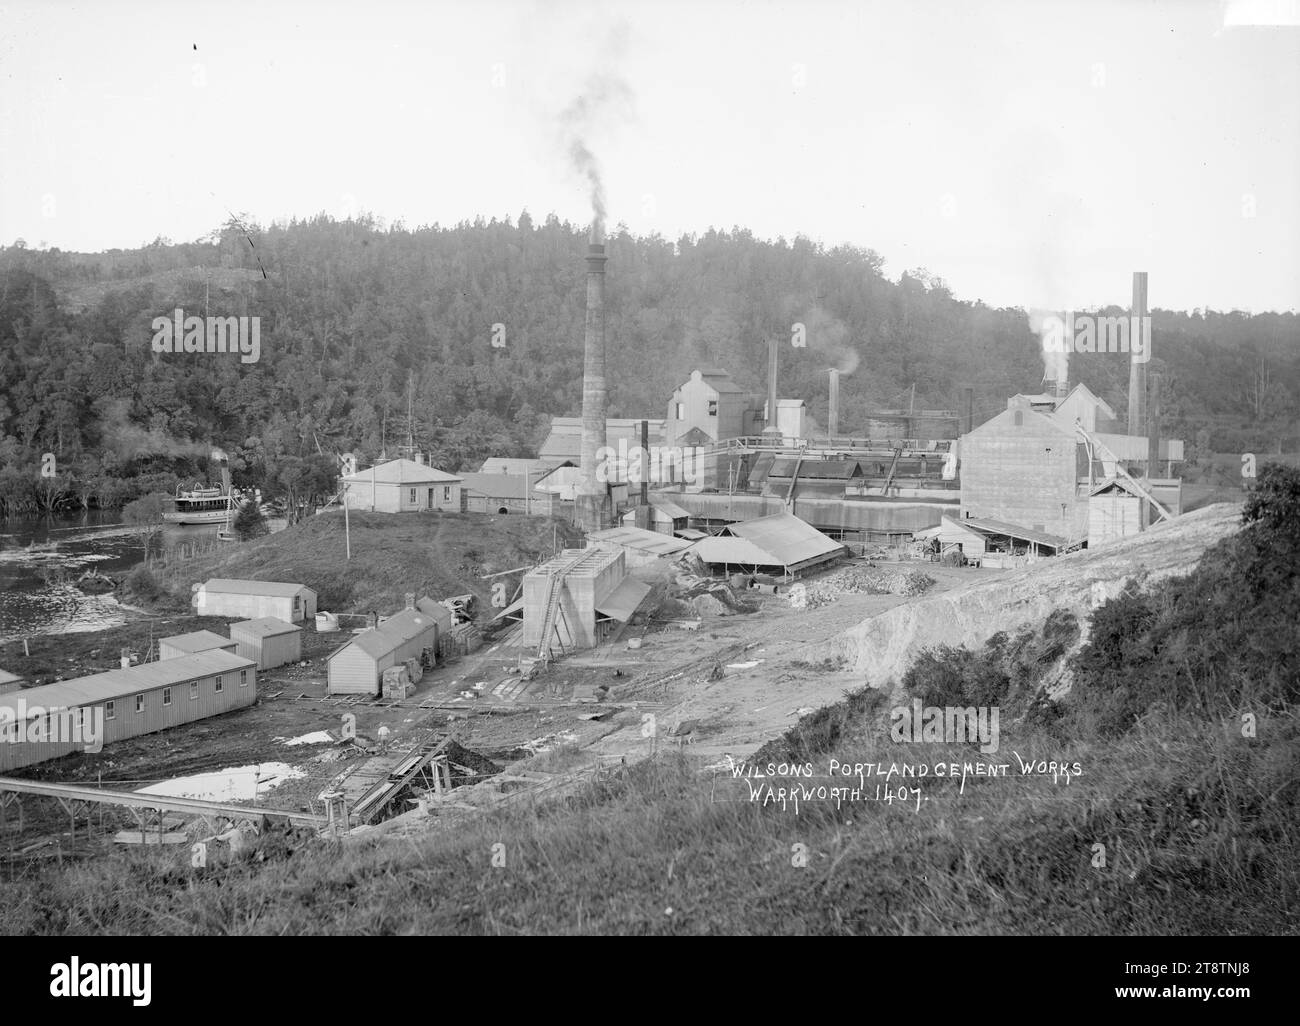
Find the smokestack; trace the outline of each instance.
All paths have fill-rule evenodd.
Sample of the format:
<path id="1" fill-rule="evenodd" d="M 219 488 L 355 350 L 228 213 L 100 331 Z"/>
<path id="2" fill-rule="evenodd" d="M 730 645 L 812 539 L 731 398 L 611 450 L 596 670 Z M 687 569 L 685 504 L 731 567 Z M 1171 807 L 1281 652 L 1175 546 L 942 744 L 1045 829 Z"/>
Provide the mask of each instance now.
<path id="1" fill-rule="evenodd" d="M 828 433 L 831 438 L 835 437 L 838 432 L 839 396 L 839 371 L 835 369 L 829 369 L 829 399 L 828 422 Z"/>
<path id="2" fill-rule="evenodd" d="M 774 338 L 770 338 L 768 344 L 769 367 L 768 374 L 768 390 L 767 431 L 775 432 L 780 430 L 777 423 L 777 390 L 778 368 L 778 341 Z"/>
<path id="3" fill-rule="evenodd" d="M 1149 353 L 1140 354 L 1134 350 L 1130 339 L 1131 356 L 1129 384 L 1127 433 L 1131 436 L 1146 434 L 1146 365 L 1144 361 L 1149 358 Z M 1147 313 L 1147 272 L 1133 272 L 1133 282 L 1130 333 L 1133 325 L 1137 325 L 1139 332 Z"/>
<path id="4" fill-rule="evenodd" d="M 1063 375 L 1056 380 L 1055 385 L 1055 397 L 1058 399 L 1064 399 L 1068 393 L 1068 377 L 1064 375 L 1063 369 Z"/>
<path id="5" fill-rule="evenodd" d="M 405 610 L 412 610 L 416 608 L 415 599 L 415 593 L 405 593 Z"/>
<path id="6" fill-rule="evenodd" d="M 1148 421 L 1149 425 L 1147 479 L 1156 477 L 1159 462 L 1160 420 L 1160 378 L 1158 373 L 1154 372 L 1150 376 L 1150 397 Z"/>
<path id="7" fill-rule="evenodd" d="M 973 388 L 968 387 L 965 389 L 966 405 L 967 408 L 965 433 L 969 434 L 973 429 Z"/>
<path id="8" fill-rule="evenodd" d="M 640 504 L 643 508 L 648 505 L 648 478 L 650 474 L 648 420 L 643 419 L 641 423 L 641 436 L 640 440 L 641 450 L 640 458 L 642 466 L 641 471 Z"/>
<path id="9" fill-rule="evenodd" d="M 587 283 L 580 471 L 581 483 L 576 505 L 580 523 L 589 532 L 603 529 L 609 526 L 611 519 L 609 491 L 606 482 L 598 480 L 600 451 L 606 447 L 607 393 L 605 374 L 605 333 L 604 292 L 606 255 L 604 244 L 592 241 L 587 256 Z"/>

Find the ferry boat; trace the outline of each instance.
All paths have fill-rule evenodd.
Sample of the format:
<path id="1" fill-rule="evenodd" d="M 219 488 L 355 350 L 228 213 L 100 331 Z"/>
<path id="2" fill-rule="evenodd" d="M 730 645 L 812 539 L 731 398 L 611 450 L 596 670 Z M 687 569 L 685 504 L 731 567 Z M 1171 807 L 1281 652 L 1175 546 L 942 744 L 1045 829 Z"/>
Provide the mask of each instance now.
<path id="1" fill-rule="evenodd" d="M 231 514 L 231 493 L 227 490 L 215 487 L 195 487 L 187 490 L 178 485 L 173 510 L 163 512 L 163 520 L 168 523 L 186 525 L 199 525 L 226 524 Z"/>

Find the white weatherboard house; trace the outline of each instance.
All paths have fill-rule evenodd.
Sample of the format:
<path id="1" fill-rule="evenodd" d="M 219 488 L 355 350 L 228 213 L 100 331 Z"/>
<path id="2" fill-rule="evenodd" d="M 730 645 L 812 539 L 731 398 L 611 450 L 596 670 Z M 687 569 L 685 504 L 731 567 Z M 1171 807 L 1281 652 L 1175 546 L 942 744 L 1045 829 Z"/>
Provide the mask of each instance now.
<path id="1" fill-rule="evenodd" d="M 317 596 L 314 590 L 297 583 L 213 578 L 196 587 L 193 602 L 199 614 L 252 619 L 272 616 L 293 624 L 316 616 Z"/>
<path id="2" fill-rule="evenodd" d="M 462 478 L 434 468 L 416 460 L 395 459 L 342 478 L 346 501 L 351 509 L 388 513 L 431 511 L 460 512 Z"/>

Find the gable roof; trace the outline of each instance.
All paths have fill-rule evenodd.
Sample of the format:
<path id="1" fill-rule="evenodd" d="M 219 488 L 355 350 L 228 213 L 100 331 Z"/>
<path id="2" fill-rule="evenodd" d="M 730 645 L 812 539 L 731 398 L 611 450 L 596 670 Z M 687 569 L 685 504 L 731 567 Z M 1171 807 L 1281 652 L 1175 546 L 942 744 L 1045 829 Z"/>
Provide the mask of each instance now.
<path id="1" fill-rule="evenodd" d="M 722 529 L 722 535 L 743 538 L 776 558 L 765 561 L 771 564 L 792 567 L 830 557 L 845 551 L 844 546 L 834 541 L 803 520 L 789 513 L 778 513 L 728 525 Z"/>
<path id="2" fill-rule="evenodd" d="M 1066 400 L 1073 398 L 1076 393 L 1083 392 L 1081 398 L 1087 400 L 1103 410 L 1109 419 L 1116 419 L 1116 412 L 1107 401 L 1098 396 L 1085 384 L 1081 382 L 1076 384 L 1067 396 Z"/>
<path id="3" fill-rule="evenodd" d="M 159 645 L 166 644 L 170 647 L 189 653 L 195 653 L 223 647 L 229 647 L 236 643 L 229 638 L 224 637 L 210 630 L 202 630 L 159 639 Z"/>
<path id="4" fill-rule="evenodd" d="M 527 481 L 524 475 L 500 473 L 467 473 L 462 475 L 462 486 L 465 491 L 490 497 L 511 498 L 521 499 L 525 497 L 527 483 L 527 491 L 537 491 L 538 477 Z"/>
<path id="5" fill-rule="evenodd" d="M 203 588 L 206 593 L 255 595 L 275 597 L 292 597 L 302 591 L 313 591 L 304 585 L 296 583 L 265 581 L 246 579 L 223 579 L 213 578 L 204 583 Z"/>
<path id="6" fill-rule="evenodd" d="M 372 482 L 386 484 L 414 484 L 426 482 L 455 482 L 461 480 L 460 477 L 408 459 L 399 458 L 357 472 L 342 478 L 343 482 L 365 484 Z"/>
<path id="7" fill-rule="evenodd" d="M 547 473 L 561 466 L 573 464 L 568 460 L 549 460 L 538 458 L 487 457 L 483 462 L 478 472 L 484 474 L 500 474 L 531 475 L 535 478 L 540 473 Z"/>
<path id="8" fill-rule="evenodd" d="M 89 676 L 0 695 L 0 708 L 8 708 L 16 717 L 18 700 L 23 700 L 28 710 L 37 705 L 53 710 L 116 699 L 221 673 L 256 668 L 254 661 L 220 649 L 213 650 L 140 664 L 124 669 L 120 668 Z"/>
<path id="9" fill-rule="evenodd" d="M 298 625 L 289 623 L 276 617 L 263 617 L 239 622 L 231 625 L 232 634 L 237 629 L 246 634 L 259 637 L 272 637 L 295 632 L 300 632 L 302 628 Z"/>
<path id="10" fill-rule="evenodd" d="M 965 517 L 956 522 L 964 528 L 986 534 L 1000 535 L 1044 545 L 1058 550 L 1069 545 L 1068 539 L 1039 529 L 1025 527 L 1016 523 L 981 517 Z"/>
<path id="11" fill-rule="evenodd" d="M 378 626 L 354 637 L 350 643 L 375 658 L 380 658 L 413 639 L 438 626 L 434 618 L 418 609 L 405 609 L 390 617 Z M 340 651 L 349 646 L 345 645 L 336 651 Z"/>

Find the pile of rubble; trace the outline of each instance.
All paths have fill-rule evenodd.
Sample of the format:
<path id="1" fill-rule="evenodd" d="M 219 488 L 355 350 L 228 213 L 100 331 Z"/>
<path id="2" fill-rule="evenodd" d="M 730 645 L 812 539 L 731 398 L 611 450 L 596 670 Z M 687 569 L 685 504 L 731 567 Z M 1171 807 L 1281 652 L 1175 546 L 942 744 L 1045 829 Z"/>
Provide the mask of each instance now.
<path id="1" fill-rule="evenodd" d="M 848 567 L 818 580 L 793 586 L 788 593 L 791 606 L 795 608 L 816 608 L 827 604 L 846 594 L 890 594 L 906 596 L 923 595 L 936 581 L 920 570 L 885 568 L 868 565 Z"/>
<path id="2" fill-rule="evenodd" d="M 659 615 L 669 617 L 726 616 L 753 612 L 757 605 L 744 599 L 727 582 L 700 576 L 690 573 L 676 572 L 671 575 L 667 593 L 659 606 Z"/>

